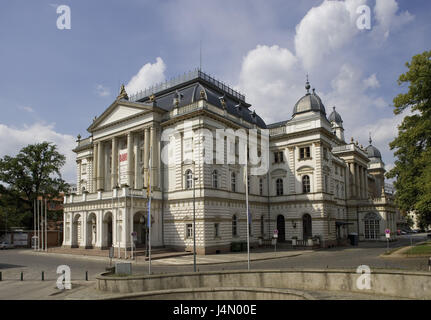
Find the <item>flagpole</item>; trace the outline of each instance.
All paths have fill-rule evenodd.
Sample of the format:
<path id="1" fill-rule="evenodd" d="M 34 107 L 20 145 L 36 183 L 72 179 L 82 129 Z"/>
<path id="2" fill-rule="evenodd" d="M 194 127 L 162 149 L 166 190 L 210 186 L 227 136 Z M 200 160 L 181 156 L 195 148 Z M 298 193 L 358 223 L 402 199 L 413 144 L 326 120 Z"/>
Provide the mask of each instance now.
<path id="1" fill-rule="evenodd" d="M 45 198 L 45 251 L 47 252 L 48 239 L 47 224 L 47 201 Z"/>
<path id="2" fill-rule="evenodd" d="M 37 216 L 36 212 L 37 208 L 36 209 L 37 201 L 35 198 L 33 205 L 34 205 L 34 232 L 33 234 L 34 240 L 36 240 L 36 214 Z M 33 243 L 32 243 L 34 251 L 36 251 L 36 242 L 37 241 L 33 241 Z"/>
<path id="3" fill-rule="evenodd" d="M 147 187 L 148 199 L 148 219 L 147 223 L 149 231 L 148 235 L 148 239 L 149 251 L 148 249 L 149 257 L 149 273 L 151 276 L 151 172 L 152 172 L 151 168 L 152 162 L 151 164 L 152 152 L 152 146 L 150 147 L 148 173 L 147 171 L 148 177 L 148 183 Z"/>
<path id="4" fill-rule="evenodd" d="M 247 257 L 248 266 L 248 270 L 250 270 L 250 237 L 249 239 L 250 231 L 249 211 L 248 196 L 248 165 L 247 167 L 248 160 L 247 143 L 245 146 L 245 167 L 244 172 L 245 184 L 246 204 L 247 224 L 247 253 L 248 259 Z"/>

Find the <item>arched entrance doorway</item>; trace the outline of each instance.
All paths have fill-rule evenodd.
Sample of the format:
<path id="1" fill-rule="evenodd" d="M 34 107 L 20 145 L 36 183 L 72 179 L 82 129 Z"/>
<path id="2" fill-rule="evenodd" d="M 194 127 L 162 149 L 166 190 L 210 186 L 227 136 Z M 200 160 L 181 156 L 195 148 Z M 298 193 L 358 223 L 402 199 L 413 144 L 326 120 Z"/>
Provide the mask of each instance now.
<path id="1" fill-rule="evenodd" d="M 111 212 L 106 212 L 103 221 L 102 246 L 103 247 L 108 248 L 112 246 L 113 246 L 113 217 Z"/>
<path id="2" fill-rule="evenodd" d="M 81 220 L 81 216 L 80 214 L 76 214 L 73 218 L 72 231 L 72 247 L 79 247 L 81 242 Z"/>
<path id="3" fill-rule="evenodd" d="M 312 238 L 312 219 L 310 215 L 308 214 L 304 214 L 303 217 L 302 221 L 303 223 L 303 240 L 307 240 L 311 238 Z"/>
<path id="4" fill-rule="evenodd" d="M 278 242 L 284 242 L 285 240 L 285 219 L 283 215 L 278 215 L 277 218 L 277 222 L 278 238 Z"/>
<path id="5" fill-rule="evenodd" d="M 95 213 L 91 213 L 88 215 L 87 222 L 87 240 L 88 238 L 87 244 L 90 246 L 95 247 L 97 236 L 96 237 L 96 232 L 97 228 L 96 227 L 97 219 Z"/>
<path id="6" fill-rule="evenodd" d="M 133 229 L 137 234 L 135 243 L 137 248 L 141 247 L 145 248 L 147 241 L 147 220 L 145 216 L 145 212 L 138 212 L 134 214 L 133 223 Z"/>

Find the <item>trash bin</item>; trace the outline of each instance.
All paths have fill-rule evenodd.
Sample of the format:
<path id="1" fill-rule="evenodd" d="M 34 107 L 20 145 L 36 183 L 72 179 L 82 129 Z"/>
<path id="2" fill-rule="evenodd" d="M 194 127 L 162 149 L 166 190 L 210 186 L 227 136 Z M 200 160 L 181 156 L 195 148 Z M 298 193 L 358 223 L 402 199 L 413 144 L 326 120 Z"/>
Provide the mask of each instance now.
<path id="1" fill-rule="evenodd" d="M 350 239 L 350 244 L 353 246 L 358 246 L 359 237 L 357 233 L 351 233 L 348 235 L 349 241 Z"/>

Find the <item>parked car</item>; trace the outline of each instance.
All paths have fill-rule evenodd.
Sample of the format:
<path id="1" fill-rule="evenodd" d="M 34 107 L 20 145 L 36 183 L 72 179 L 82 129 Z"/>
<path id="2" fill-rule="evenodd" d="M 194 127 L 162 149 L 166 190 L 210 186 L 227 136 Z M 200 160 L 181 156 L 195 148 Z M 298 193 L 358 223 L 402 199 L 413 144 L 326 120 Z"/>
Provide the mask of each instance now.
<path id="1" fill-rule="evenodd" d="M 0 249 L 10 249 L 14 248 L 14 245 L 7 242 L 1 242 L 0 245 Z"/>

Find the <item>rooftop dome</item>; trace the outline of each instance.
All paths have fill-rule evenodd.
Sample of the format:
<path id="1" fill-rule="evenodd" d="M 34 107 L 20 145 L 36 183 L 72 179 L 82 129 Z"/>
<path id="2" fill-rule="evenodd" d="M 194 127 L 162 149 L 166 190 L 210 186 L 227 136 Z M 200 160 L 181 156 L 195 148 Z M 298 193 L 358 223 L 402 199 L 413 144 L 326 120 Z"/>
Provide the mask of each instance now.
<path id="1" fill-rule="evenodd" d="M 330 121 L 328 122 L 334 122 L 340 125 L 343 123 L 342 119 L 339 113 L 335 110 L 335 106 L 334 105 L 333 110 L 329 116 L 328 120 Z"/>
<path id="2" fill-rule="evenodd" d="M 308 81 L 308 77 L 307 76 L 307 81 L 305 87 L 307 91 L 306 95 L 299 99 L 297 103 L 295 105 L 293 111 L 293 115 L 310 111 L 318 111 L 325 115 L 326 115 L 325 107 L 324 106 L 319 96 L 316 94 L 314 89 L 313 88 L 312 93 L 309 93 L 310 85 Z"/>
<path id="3" fill-rule="evenodd" d="M 372 140 L 370 135 L 369 141 L 370 145 L 366 147 L 366 150 L 368 158 L 377 158 L 381 159 L 381 154 L 379 150 L 375 147 L 372 144 Z"/>

